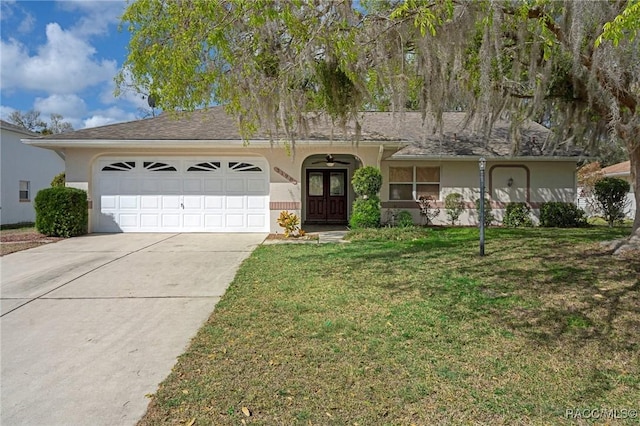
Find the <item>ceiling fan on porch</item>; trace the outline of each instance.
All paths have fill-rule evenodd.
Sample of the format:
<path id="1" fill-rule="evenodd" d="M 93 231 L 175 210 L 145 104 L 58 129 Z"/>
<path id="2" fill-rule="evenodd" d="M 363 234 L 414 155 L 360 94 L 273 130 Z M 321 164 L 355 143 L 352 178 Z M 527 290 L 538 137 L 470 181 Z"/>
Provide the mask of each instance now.
<path id="1" fill-rule="evenodd" d="M 334 156 L 330 154 L 326 156 L 325 160 L 317 161 L 313 162 L 313 164 L 317 164 L 324 163 L 329 167 L 333 167 L 336 164 L 340 164 L 347 165 L 351 163 L 345 161 L 337 160 L 333 157 Z"/>

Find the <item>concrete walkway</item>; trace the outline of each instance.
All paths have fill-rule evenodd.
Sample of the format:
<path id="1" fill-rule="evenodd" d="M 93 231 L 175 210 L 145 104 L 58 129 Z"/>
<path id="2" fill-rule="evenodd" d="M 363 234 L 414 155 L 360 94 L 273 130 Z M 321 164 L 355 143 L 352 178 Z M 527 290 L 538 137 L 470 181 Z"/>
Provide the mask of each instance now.
<path id="1" fill-rule="evenodd" d="M 199 328 L 209 316 L 235 274 L 239 265 L 267 235 L 259 234 L 93 234 L 1 257 L 1 330 L 0 425 L 134 425 L 145 412 L 149 400 L 144 396 L 155 392 Z"/>

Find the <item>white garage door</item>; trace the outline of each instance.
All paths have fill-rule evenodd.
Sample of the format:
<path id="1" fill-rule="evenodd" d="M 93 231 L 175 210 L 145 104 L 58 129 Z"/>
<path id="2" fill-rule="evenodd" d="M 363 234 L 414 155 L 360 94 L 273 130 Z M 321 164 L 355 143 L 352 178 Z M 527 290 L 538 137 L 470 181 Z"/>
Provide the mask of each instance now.
<path id="1" fill-rule="evenodd" d="M 211 156 L 206 158 L 140 157 L 104 158 L 97 161 L 94 171 L 93 232 L 269 232 L 269 201 L 268 166 L 265 160 L 257 158 L 236 158 Z"/>

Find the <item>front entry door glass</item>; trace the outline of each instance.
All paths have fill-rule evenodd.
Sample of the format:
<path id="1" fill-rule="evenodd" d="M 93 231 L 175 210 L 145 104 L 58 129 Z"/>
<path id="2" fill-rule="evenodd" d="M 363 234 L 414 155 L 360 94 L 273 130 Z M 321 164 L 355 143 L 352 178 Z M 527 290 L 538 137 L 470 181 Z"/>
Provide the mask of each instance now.
<path id="1" fill-rule="evenodd" d="M 330 196 L 345 196 L 345 186 L 344 184 L 345 176 L 344 172 L 330 172 Z"/>
<path id="2" fill-rule="evenodd" d="M 306 223 L 346 223 L 347 219 L 347 170 L 307 170 Z"/>

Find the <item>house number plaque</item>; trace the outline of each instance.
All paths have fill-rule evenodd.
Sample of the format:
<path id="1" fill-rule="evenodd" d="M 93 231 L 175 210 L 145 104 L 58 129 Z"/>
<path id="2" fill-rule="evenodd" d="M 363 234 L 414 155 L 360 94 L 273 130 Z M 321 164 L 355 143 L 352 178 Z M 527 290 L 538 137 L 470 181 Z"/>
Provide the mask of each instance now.
<path id="1" fill-rule="evenodd" d="M 292 177 L 284 171 L 282 170 L 278 167 L 274 167 L 274 171 L 282 176 L 294 185 L 298 185 L 296 184 L 298 183 L 296 179 Z"/>

